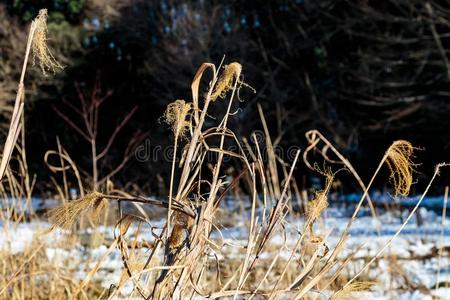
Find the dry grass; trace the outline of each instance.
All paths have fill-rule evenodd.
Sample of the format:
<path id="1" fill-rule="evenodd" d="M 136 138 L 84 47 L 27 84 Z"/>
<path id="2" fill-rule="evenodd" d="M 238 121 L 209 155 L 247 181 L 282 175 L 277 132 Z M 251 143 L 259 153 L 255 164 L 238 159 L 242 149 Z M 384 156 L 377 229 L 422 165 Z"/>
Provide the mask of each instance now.
<path id="1" fill-rule="evenodd" d="M 194 105 L 179 100 L 169 105 L 165 116 L 174 131 L 176 147 L 180 133 L 188 126 L 192 126 L 186 137 L 186 150 L 177 175 L 174 165 L 171 182 L 178 182 L 178 188 L 171 187 L 168 204 L 170 213 L 172 200 L 180 205 L 190 209 L 194 215 L 179 211 L 168 215 L 168 221 L 148 256 L 141 262 L 134 260 L 124 246 L 120 247 L 128 280 L 132 280 L 142 297 L 155 299 L 182 298 L 208 295 L 212 298 L 231 297 L 260 297 L 272 299 L 287 297 L 295 299 L 308 298 L 318 291 L 336 290 L 335 299 L 342 299 L 369 288 L 373 283 L 354 281 L 362 272 L 346 281 L 342 279 L 354 253 L 345 259 L 340 255 L 347 239 L 348 232 L 366 195 L 363 196 L 335 249 L 327 249 L 327 235 L 318 235 L 313 232 L 314 225 L 328 205 L 327 196 L 333 182 L 333 173 L 327 168 L 323 171 L 318 170 L 325 178 L 325 185 L 308 204 L 305 226 L 296 238 L 294 246 L 286 241 L 281 249 L 273 249 L 273 238 L 287 233 L 281 224 L 287 222 L 286 217 L 290 212 L 288 204 L 291 198 L 293 170 L 298 161 L 298 153 L 283 181 L 278 174 L 279 160 L 273 152 L 268 162 L 255 155 L 256 161 L 251 163 L 243 147 L 227 125 L 230 114 L 229 109 L 215 127 L 203 128 L 209 106 L 219 94 L 223 99 L 229 95 L 229 106 L 234 99 L 242 67 L 234 63 L 224 67 L 222 74 L 209 63 L 199 69 L 194 81 L 201 80 L 203 71 L 210 69 L 215 71 L 201 108 L 194 112 L 194 124 L 187 123 L 186 119 L 191 107 L 198 107 L 199 101 Z M 248 237 L 245 247 L 238 248 L 238 254 L 231 255 L 224 241 L 210 239 L 211 232 L 220 226 L 218 210 L 222 196 L 237 185 L 245 177 L 252 189 L 250 217 L 247 223 Z M 395 142 L 386 152 L 373 176 L 375 178 L 383 164 L 387 163 L 391 170 L 395 190 L 402 195 L 407 193 L 412 182 L 412 145 L 403 141 Z M 234 182 L 223 182 L 221 178 L 223 160 L 226 155 L 243 164 L 242 175 L 236 178 Z M 217 153 L 216 160 L 210 170 L 209 180 L 202 178 L 202 171 L 207 152 Z M 61 214 L 64 221 L 64 211 L 73 212 L 69 220 L 74 220 L 80 213 L 78 209 L 67 209 L 54 210 L 55 215 Z M 226 139 L 237 145 L 238 152 L 231 152 L 224 147 Z M 79 200 L 83 209 L 91 206 L 96 200 Z M 276 201 L 271 208 L 269 201 L 259 202 L 259 196 Z M 198 92 L 199 82 L 193 82 L 193 93 Z M 109 297 L 114 298 L 120 294 L 120 287 Z M 143 221 L 142 217 L 127 219 L 139 223 Z M 281 256 L 282 250 L 290 253 L 287 259 Z M 365 195 L 372 184 L 373 179 L 364 189 Z M 262 253 L 271 255 L 269 259 L 261 259 Z M 210 259 L 220 254 L 222 258 L 218 260 Z M 118 239 L 125 240 L 123 230 Z M 369 261 L 363 269 L 367 268 L 374 261 Z M 377 258 L 392 240 L 373 259 Z M 215 143 L 212 137 L 220 137 Z M 263 190 L 258 190 L 258 186 L 263 186 Z M 266 151 L 273 151 L 269 146 Z"/>
<path id="2" fill-rule="evenodd" d="M 63 171 L 63 185 L 57 188 L 64 204 L 49 212 L 48 217 L 54 228 L 73 229 L 74 244 L 79 243 L 76 226 L 83 217 L 105 224 L 105 217 L 112 201 L 117 205 L 115 219 L 114 240 L 109 243 L 107 250 L 91 267 L 82 281 L 73 280 L 71 271 L 51 263 L 45 256 L 46 243 L 35 243 L 20 256 L 9 253 L 0 253 L 4 267 L 0 269 L 0 297 L 6 299 L 84 299 L 97 298 L 118 299 L 127 283 L 134 285 L 132 295 L 146 299 L 192 299 L 197 297 L 247 299 L 315 299 L 324 292 L 334 299 L 348 299 L 371 287 L 376 283 L 361 278 L 398 235 L 416 211 L 439 172 L 440 164 L 419 202 L 389 241 L 356 272 L 349 272 L 349 267 L 359 247 L 347 255 L 343 254 L 350 229 L 365 199 L 370 203 L 369 191 L 382 166 L 387 165 L 391 171 L 391 179 L 396 195 L 407 195 L 413 182 L 412 145 L 405 141 L 396 141 L 388 148 L 368 184 L 364 183 L 350 163 L 317 130 L 306 133 L 309 145 L 303 156 L 306 165 L 310 166 L 308 152 L 317 150 L 329 165 L 341 164 L 353 174 L 364 193 L 336 244 L 330 249 L 328 243 L 329 230 L 318 234 L 314 231 L 328 205 L 328 197 L 335 175 L 328 165 L 321 171 L 315 168 L 325 179 L 325 186 L 308 202 L 303 227 L 292 233 L 285 227 L 290 221 L 293 194 L 299 194 L 293 173 L 299 161 L 300 151 L 296 152 L 292 163 L 285 162 L 276 154 L 261 107 L 260 112 L 267 148 L 261 149 L 257 143 L 255 152 L 251 150 L 248 143 L 243 144 L 228 126 L 228 121 L 235 114 L 229 110 L 236 99 L 243 67 L 235 62 L 223 67 L 205 63 L 199 68 L 192 82 L 192 102 L 178 100 L 168 106 L 164 117 L 173 129 L 175 150 L 179 143 L 185 143 L 182 162 L 176 169 L 176 150 L 173 159 L 168 200 L 158 200 L 132 195 L 115 189 L 113 183 L 108 181 L 104 193 L 97 192 L 97 179 L 94 175 L 94 192 L 85 194 L 76 166 L 62 146 L 58 144 L 58 150 L 48 153 L 60 157 L 60 166 L 50 165 L 53 171 Z M 8 167 L 9 158 L 17 142 L 19 119 L 13 118 L 10 135 L 5 152 L 9 157 L 1 161 L 6 179 L 1 188 L 2 196 L 20 198 L 27 196 L 28 205 L 33 186 L 24 166 L 21 173 L 13 174 Z M 46 11 L 42 11 L 33 23 L 29 41 L 43 72 L 61 68 L 46 46 Z M 98 288 L 93 279 L 105 258 L 115 249 L 120 252 L 123 268 L 119 282 L 111 289 Z M 156 232 L 151 229 L 154 239 L 147 247 L 148 251 L 138 251 L 141 244 L 137 238 L 143 227 L 153 223 L 142 206 L 156 206 L 168 208 L 166 224 Z M 248 190 L 249 208 L 241 212 L 249 217 L 236 218 L 220 204 L 227 194 L 235 191 L 244 184 Z M 244 221 L 242 229 L 247 232 L 246 239 L 234 242 L 212 237 L 213 231 L 220 233 L 221 224 L 227 222 Z M 210 126 L 205 125 L 209 110 L 218 98 L 228 102 L 227 111 Z M 74 172 L 83 195 L 77 200 L 68 201 L 67 172 Z M 25 219 L 24 207 L 18 212 L 8 205 L 1 215 L 3 222 L 17 224 Z M 230 180 L 225 180 L 224 158 L 232 159 L 239 168 L 239 174 Z M 206 70 L 213 72 L 212 80 L 206 84 L 206 91 L 199 90 Z M 135 204 L 138 210 L 132 214 L 124 214 L 122 205 L 126 202 Z M 23 94 L 19 89 L 17 117 L 22 114 Z M 26 167 L 26 157 L 23 149 L 19 159 Z M 214 161 L 206 161 L 207 155 L 213 155 Z M 330 149 L 337 159 L 331 158 Z"/>
<path id="3" fill-rule="evenodd" d="M 329 169 L 321 173 L 326 177 L 325 187 L 322 191 L 317 191 L 312 201 L 308 203 L 307 211 L 307 215 L 311 220 L 312 223 L 319 218 L 321 214 L 328 206 L 327 196 L 329 192 L 332 185 L 334 179 L 334 175 L 332 173 Z"/>
<path id="4" fill-rule="evenodd" d="M 49 67 L 54 70 L 58 67 L 62 68 L 56 61 L 47 46 L 47 29 L 46 25 L 47 15 L 47 9 L 39 10 L 39 14 L 32 23 L 30 29 L 27 42 L 22 70 L 18 87 L 14 106 L 9 129 L 3 152 L 2 159 L 0 165 L 0 180 L 2 179 L 10 159 L 21 129 L 21 121 L 23 118 L 23 113 L 25 97 L 25 90 L 24 81 L 27 68 L 30 51 L 33 51 L 35 59 L 37 57 L 40 62 L 41 68 L 45 75 L 45 68 Z"/>
<path id="5" fill-rule="evenodd" d="M 183 136 L 190 125 L 190 122 L 186 119 L 192 107 L 191 103 L 187 103 L 183 100 L 176 100 L 176 101 L 168 105 L 164 115 L 166 122 L 171 126 L 174 133 L 176 139 Z"/>
<path id="6" fill-rule="evenodd" d="M 382 165 L 387 164 L 392 173 L 394 188 L 400 195 L 407 194 L 412 183 L 412 145 L 403 141 L 396 142 L 387 150 L 369 184 L 363 185 L 364 193 L 335 248 L 329 249 L 327 241 L 329 232 L 319 233 L 313 232 L 328 204 L 327 198 L 334 180 L 334 174 L 328 166 L 321 170 L 315 168 L 325 179 L 324 187 L 307 204 L 304 227 L 294 236 L 282 225 L 288 223 L 294 184 L 293 172 L 298 162 L 299 151 L 289 168 L 277 156 L 272 147 L 257 150 L 250 159 L 241 142 L 227 126 L 242 67 L 233 63 L 232 67 L 216 68 L 209 64 L 199 69 L 194 81 L 201 80 L 203 72 L 208 69 L 214 70 L 214 75 L 208 89 L 201 109 L 192 110 L 200 101 L 195 105 L 179 99 L 168 106 L 165 118 L 174 131 L 174 142 L 176 149 L 183 134 L 186 144 L 179 170 L 173 160 L 170 193 L 167 201 L 159 201 L 121 193 L 111 194 L 91 193 L 52 210 L 48 216 L 54 227 L 74 228 L 80 218 L 86 216 L 91 220 L 100 220 L 112 200 L 119 204 L 115 239 L 109 248 L 108 252 L 115 248 L 120 251 L 123 264 L 123 272 L 117 288 L 109 292 L 108 299 L 118 298 L 124 286 L 130 281 L 135 287 L 134 295 L 149 299 L 182 299 L 200 296 L 212 298 L 277 298 L 308 299 L 319 293 L 335 294 L 332 299 L 348 299 L 376 284 L 369 281 L 355 281 L 362 275 L 393 241 L 396 235 L 353 277 L 347 271 L 357 250 L 346 256 L 341 255 L 348 237 L 348 231 L 356 218 L 357 213 Z M 232 217 L 231 213 L 224 211 L 220 204 L 225 195 L 240 185 L 244 180 L 250 188 L 250 217 L 245 223 L 245 228 L 248 232 L 246 243 L 230 244 L 224 240 L 211 238 L 212 231 L 219 229 L 226 218 Z M 120 206 L 125 202 L 168 207 L 167 225 L 163 227 L 146 254 L 137 251 L 138 240 L 129 241 L 132 225 L 137 225 L 136 238 L 141 226 L 152 222 L 143 210 L 135 215 L 123 215 Z M 204 128 L 204 123 L 214 95 L 219 90 L 224 99 L 229 98 L 228 110 L 215 126 Z M 91 292 L 93 275 L 100 269 L 99 261 L 85 279 L 70 291 L 71 298 L 77 298 Z M 223 181 L 223 159 L 229 157 L 242 165 L 242 172 L 230 182 Z M 216 154 L 216 158 L 207 176 L 204 172 L 205 158 L 209 151 Z M 270 134 L 261 113 L 266 133 L 266 143 L 271 145 Z M 318 145 L 317 139 L 310 137 L 310 151 Z M 224 144 L 235 144 L 236 152 L 226 149 Z M 199 93 L 199 82 L 193 82 L 193 92 Z M 276 245 L 275 238 L 284 237 L 282 246 Z M 322 149 L 322 153 L 329 163 L 333 161 Z M 187 121 L 191 112 L 193 123 Z M 63 154 L 62 150 L 52 154 Z M 414 211 L 402 226 L 408 222 Z"/>
<path id="7" fill-rule="evenodd" d="M 54 224 L 54 226 L 70 229 L 74 226 L 77 220 L 83 216 L 89 214 L 89 217 L 93 220 L 99 220 L 99 219 L 103 212 L 108 206 L 109 202 L 102 194 L 97 192 L 93 192 L 77 200 L 71 201 L 62 206 L 61 206 L 50 211 L 47 215 L 50 222 Z"/>
<path id="8" fill-rule="evenodd" d="M 373 281 L 370 281 L 366 282 L 354 282 L 344 288 L 339 294 L 335 294 L 331 299 L 332 300 L 343 300 L 348 299 L 346 300 L 355 299 L 359 299 L 360 297 L 358 294 L 358 292 L 370 290 L 373 286 L 377 284 L 378 283 Z"/>
<path id="9" fill-rule="evenodd" d="M 242 67 L 239 63 L 235 62 L 225 66 L 223 71 L 210 97 L 213 102 L 219 98 L 225 98 L 228 92 L 233 89 L 235 84 L 235 80 L 238 80 L 241 73 Z"/>

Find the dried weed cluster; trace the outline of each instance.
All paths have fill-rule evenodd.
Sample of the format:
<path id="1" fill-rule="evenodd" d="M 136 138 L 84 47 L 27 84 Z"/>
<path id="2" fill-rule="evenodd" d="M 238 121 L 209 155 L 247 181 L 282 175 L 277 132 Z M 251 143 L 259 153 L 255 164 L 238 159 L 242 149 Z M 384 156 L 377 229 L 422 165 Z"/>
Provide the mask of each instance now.
<path id="1" fill-rule="evenodd" d="M 175 151 L 182 135 L 186 139 L 181 163 L 177 169 L 175 162 L 177 151 L 172 165 L 171 182 L 168 200 L 160 203 L 168 208 L 167 224 L 162 229 L 148 256 L 137 259 L 127 247 L 125 232 L 129 230 L 130 224 L 150 222 L 143 216 L 119 216 L 121 229 L 126 219 L 126 230 L 121 230 L 117 238 L 128 280 L 132 280 L 138 294 L 147 299 L 183 299 L 187 297 L 199 296 L 212 298 L 239 297 L 276 299 L 286 297 L 293 299 L 309 298 L 316 293 L 335 291 L 334 299 L 345 299 L 361 291 L 370 289 L 374 283 L 356 280 L 358 276 L 342 281 L 354 253 L 341 257 L 347 239 L 349 230 L 374 180 L 365 185 L 347 160 L 317 131 L 307 133 L 309 146 L 304 155 L 305 164 L 310 165 L 308 153 L 316 149 L 330 165 L 343 164 L 359 181 L 364 193 L 336 246 L 330 250 L 327 244 L 327 234 L 315 234 L 313 229 L 328 205 L 328 196 L 334 180 L 334 174 L 329 166 L 321 170 L 315 168 L 325 179 L 324 187 L 304 206 L 305 218 L 304 228 L 299 232 L 294 245 L 286 241 L 280 249 L 272 249 L 273 239 L 286 234 L 283 224 L 288 221 L 287 217 L 292 213 L 290 203 L 295 193 L 293 173 L 299 157 L 298 152 L 289 170 L 277 158 L 269 137 L 266 141 L 269 161 L 264 161 L 259 147 L 256 155 L 234 135 L 227 126 L 231 104 L 234 100 L 242 68 L 237 62 L 221 68 L 217 68 L 211 64 L 205 64 L 200 67 L 192 82 L 193 104 L 180 99 L 168 105 L 164 118 L 174 132 Z M 238 247 L 233 252 L 224 240 L 210 238 L 212 231 L 220 228 L 221 199 L 244 180 L 251 189 L 250 218 L 247 223 L 248 237 L 245 247 Z M 397 141 L 389 148 L 374 174 L 375 178 L 385 161 L 391 169 L 395 188 L 401 196 L 406 194 L 412 182 L 412 145 L 403 141 Z M 59 226 L 73 225 L 75 219 L 89 211 L 98 212 L 113 198 L 95 193 L 53 211 L 50 218 Z M 226 99 L 229 95 L 228 109 L 215 126 L 204 128 L 209 106 L 218 98 Z M 242 165 L 242 172 L 231 182 L 223 182 L 223 160 L 226 155 Z M 200 94 L 199 87 L 205 70 L 212 70 L 213 76 L 203 100 L 199 102 Z M 210 175 L 205 176 L 205 157 L 208 152 L 215 152 L 216 159 L 209 168 Z M 235 144 L 236 152 L 226 149 L 225 144 Z M 114 298 L 120 294 L 120 287 L 110 295 Z M 138 199 L 124 198 L 120 201 L 133 201 Z M 283 170 L 284 178 L 280 178 L 279 169 Z M 281 252 L 287 252 L 287 257 L 281 258 Z M 326 146 L 320 149 L 322 142 Z"/>
<path id="2" fill-rule="evenodd" d="M 300 157 L 298 150 L 291 165 L 277 156 L 261 108 L 260 113 L 265 133 L 265 149 L 255 143 L 256 151 L 246 142 L 241 141 L 228 126 L 228 120 L 235 114 L 230 111 L 241 81 L 242 65 L 234 62 L 221 68 L 207 62 L 199 68 L 192 82 L 192 102 L 178 100 L 168 105 L 164 118 L 173 130 L 175 147 L 168 200 L 158 200 L 132 195 L 114 189 L 113 184 L 108 184 L 106 193 L 92 192 L 52 210 L 47 214 L 54 227 L 73 229 L 80 218 L 87 217 L 93 221 L 100 220 L 113 200 L 117 205 L 114 238 L 110 243 L 107 251 L 80 283 L 70 279 L 62 290 L 60 284 L 66 276 L 49 267 L 44 268 L 34 260 L 42 254 L 43 243 L 15 264 L 13 255 L 4 256 L 12 264 L 0 269 L 0 297 L 19 299 L 28 298 L 27 285 L 17 284 L 22 273 L 27 269 L 31 287 L 35 288 L 41 284 L 38 270 L 28 268 L 33 265 L 47 272 L 53 272 L 58 293 L 45 292 L 41 299 L 51 296 L 75 299 L 95 296 L 111 299 L 121 298 L 126 283 L 132 283 L 134 289 L 126 295 L 148 299 L 234 298 L 241 299 L 317 299 L 318 295 L 326 295 L 332 299 L 348 299 L 373 286 L 375 282 L 359 279 L 393 241 L 416 211 L 439 171 L 439 165 L 426 190 L 408 217 L 391 239 L 358 272 L 349 266 L 358 249 L 354 249 L 345 255 L 344 251 L 349 231 L 365 199 L 377 217 L 368 193 L 384 162 L 390 169 L 394 189 L 398 195 L 407 195 L 413 181 L 412 145 L 405 141 L 395 141 L 382 158 L 369 183 L 365 184 L 348 160 L 317 130 L 309 131 L 306 136 L 309 145 L 303 154 L 304 163 L 311 168 L 314 164 L 309 163 L 311 153 L 318 153 L 329 166 L 339 165 L 349 171 L 361 187 L 363 194 L 340 237 L 332 248 L 328 243 L 329 231 L 319 235 L 314 234 L 313 229 L 328 206 L 328 197 L 335 175 L 327 165 L 323 172 L 315 168 L 325 179 L 324 187 L 302 206 L 304 216 L 295 215 L 292 204 L 294 198 L 302 198 L 296 184 L 294 172 Z M 234 243 L 220 237 L 223 222 L 235 222 L 232 214 L 222 202 L 226 195 L 245 185 L 248 190 L 249 207 L 242 212 L 248 216 L 241 219 L 247 238 Z M 33 53 L 43 72 L 61 68 L 46 46 L 46 11 L 42 10 L 32 26 L 30 37 L 33 45 Z M 97 288 L 92 279 L 102 260 L 116 248 L 119 252 L 124 267 L 120 281 L 109 289 Z M 156 205 L 168 209 L 166 224 L 156 229 L 143 207 Z M 31 208 L 31 184 L 23 188 L 18 186 L 20 182 L 7 167 L 9 156 L 1 162 L 12 191 L 27 191 L 28 203 Z M 226 112 L 207 128 L 208 109 L 219 98 L 229 102 Z M 225 158 L 233 159 L 238 171 L 230 180 L 226 180 Z M 288 231 L 286 224 L 298 216 L 303 218 L 303 226 L 293 233 Z M 63 166 L 63 159 L 68 162 L 68 154 L 59 148 L 61 171 L 72 170 L 80 176 L 73 164 Z M 10 155 L 17 140 L 17 130 L 10 132 L 5 153 Z M 146 225 L 150 227 L 149 233 L 154 237 L 152 243 L 136 239 Z M 200 84 L 207 69 L 214 74 L 205 91 L 200 91 Z M 185 144 L 180 165 L 175 165 L 178 141 Z M 124 202 L 136 205 L 137 212 L 125 214 L 123 208 Z M 18 222 L 26 217 L 23 211 L 19 215 L 9 208 L 7 216 L 14 215 Z M 22 114 L 23 94 L 18 94 L 17 115 Z M 19 123 L 16 117 L 11 128 L 16 129 Z M 206 160 L 208 154 L 213 154 L 214 161 Z M 2 194 L 7 190 L 2 182 Z M 212 235 L 213 231 L 219 232 L 219 237 Z M 26 165 L 23 153 L 21 162 Z"/>

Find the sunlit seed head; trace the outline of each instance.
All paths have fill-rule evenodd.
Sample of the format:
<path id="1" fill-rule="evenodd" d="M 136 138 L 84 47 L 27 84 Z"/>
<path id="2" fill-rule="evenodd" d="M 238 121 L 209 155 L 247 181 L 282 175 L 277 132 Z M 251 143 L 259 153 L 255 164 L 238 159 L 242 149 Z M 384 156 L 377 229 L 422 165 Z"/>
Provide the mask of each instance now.
<path id="1" fill-rule="evenodd" d="M 211 95 L 211 100 L 214 101 L 220 98 L 224 98 L 229 91 L 233 89 L 234 83 L 235 78 L 238 81 L 242 70 L 242 66 L 236 62 L 230 64 L 225 66 L 221 76 L 215 86 L 213 91 Z"/>
<path id="2" fill-rule="evenodd" d="M 331 170 L 327 169 L 324 171 L 319 170 L 316 166 L 316 170 L 320 172 L 321 174 L 325 176 L 326 181 L 324 189 L 315 193 L 314 199 L 308 204 L 307 211 L 308 216 L 312 222 L 319 218 L 321 214 L 328 206 L 328 199 L 327 201 L 328 194 L 333 182 L 334 176 Z"/>
<path id="3" fill-rule="evenodd" d="M 48 38 L 47 35 L 47 9 L 41 9 L 38 15 L 35 19 L 32 24 L 32 28 L 36 28 L 35 29 L 32 42 L 33 64 L 38 64 L 43 74 L 46 75 L 50 71 L 54 73 L 58 70 L 63 69 L 63 66 L 57 61 L 47 45 Z"/>
<path id="4" fill-rule="evenodd" d="M 411 159 L 413 155 L 414 147 L 408 141 L 400 140 L 394 142 L 390 147 L 387 152 L 387 159 L 386 161 L 391 173 L 390 178 L 391 181 L 394 186 L 395 195 L 408 196 L 413 180 L 412 173 L 413 175 L 413 163 Z"/>
<path id="5" fill-rule="evenodd" d="M 373 286 L 377 284 L 377 282 L 375 281 L 364 281 L 360 282 L 353 282 L 347 286 L 339 292 L 331 297 L 330 299 L 333 300 L 355 299 L 360 299 L 358 292 L 361 292 L 370 290 Z"/>
<path id="6" fill-rule="evenodd" d="M 174 133 L 176 139 L 183 136 L 190 125 L 190 121 L 186 120 L 189 113 L 192 107 L 191 103 L 187 103 L 183 100 L 177 100 L 168 105 L 166 110 L 164 116 L 165 121 L 171 126 Z"/>
<path id="7" fill-rule="evenodd" d="M 89 194 L 84 197 L 77 200 L 71 201 L 64 205 L 51 210 L 48 212 L 47 216 L 50 222 L 55 226 L 69 229 L 73 227 L 78 218 L 89 213 L 94 221 L 99 219 L 99 217 L 109 204 L 108 200 L 103 197 L 105 196 L 100 193 L 94 192 Z"/>

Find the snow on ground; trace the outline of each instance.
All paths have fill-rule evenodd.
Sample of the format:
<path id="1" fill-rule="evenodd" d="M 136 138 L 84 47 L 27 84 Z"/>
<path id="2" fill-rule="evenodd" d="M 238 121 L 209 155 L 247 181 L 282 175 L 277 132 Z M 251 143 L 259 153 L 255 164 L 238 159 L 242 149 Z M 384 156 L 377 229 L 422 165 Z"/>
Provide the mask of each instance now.
<path id="1" fill-rule="evenodd" d="M 369 274 L 380 283 L 369 293 L 361 293 L 361 297 L 372 299 L 430 299 L 434 296 L 450 300 L 450 260 L 447 253 L 440 262 L 440 288 L 435 292 L 438 264 L 437 255 L 429 255 L 436 252 L 438 247 L 450 248 L 450 217 L 446 221 L 446 226 L 441 239 L 442 221 L 439 211 L 421 208 L 419 212 L 422 225 L 418 226 L 415 216 L 387 250 L 384 257 L 396 255 L 396 263 L 407 276 L 409 283 L 418 288 L 412 291 L 405 291 L 398 289 L 405 285 L 401 276 L 391 279 L 388 271 L 392 266 L 392 262 L 382 258 L 376 269 L 372 268 Z M 34 239 L 39 239 L 46 243 L 46 256 L 52 262 L 73 270 L 77 279 L 82 280 L 108 250 L 108 246 L 92 243 L 88 246 L 79 242 L 73 245 L 67 242 L 67 232 L 60 229 L 48 234 L 43 234 L 50 224 L 40 221 L 33 221 L 29 223 L 0 223 L 0 251 L 8 251 L 14 254 L 19 254 L 32 244 Z M 366 210 L 364 210 L 351 228 L 350 237 L 346 245 L 346 253 L 359 246 L 365 244 L 352 263 L 355 267 L 362 267 L 365 259 L 374 256 L 396 231 L 408 214 L 407 210 L 397 217 L 387 211 L 374 220 Z M 324 233 L 333 230 L 327 241 L 328 248 L 333 248 L 348 220 L 351 209 L 342 205 L 334 205 L 327 209 L 321 221 L 317 225 L 317 230 Z M 106 257 L 94 277 L 104 288 L 109 288 L 111 284 L 117 284 L 120 279 L 122 264 L 120 254 L 117 249 L 113 249 Z M 246 245 L 247 228 L 244 224 L 245 214 L 232 225 L 223 226 L 220 232 L 216 231 L 212 233 L 212 238 L 222 239 L 230 245 Z M 101 226 L 94 231 L 90 229 L 80 233 L 90 238 L 96 234 L 102 234 L 107 242 L 114 239 L 113 228 Z M 295 237 L 303 225 L 302 218 L 290 217 L 285 225 L 291 236 Z M 142 231 L 137 240 L 151 243 L 154 239 L 149 226 Z M 164 222 L 160 220 L 150 224 L 159 228 Z M 274 237 L 273 243 L 283 243 L 282 237 Z M 132 286 L 125 286 L 124 293 L 131 292 Z M 420 291 L 431 290 L 431 295 Z M 293 237 L 290 241 L 297 241 Z M 144 248 L 143 252 L 149 250 Z"/>

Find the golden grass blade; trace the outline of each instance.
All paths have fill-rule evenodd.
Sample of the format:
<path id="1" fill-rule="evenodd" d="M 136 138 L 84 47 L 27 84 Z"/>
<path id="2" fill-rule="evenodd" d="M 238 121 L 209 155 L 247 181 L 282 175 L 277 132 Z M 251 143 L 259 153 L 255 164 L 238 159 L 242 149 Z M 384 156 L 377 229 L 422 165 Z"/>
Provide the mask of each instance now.
<path id="1" fill-rule="evenodd" d="M 199 89 L 200 83 L 204 73 L 207 69 L 211 69 L 212 72 L 215 77 L 216 72 L 216 68 L 214 64 L 210 63 L 203 63 L 197 71 L 192 82 L 191 87 L 193 103 L 194 115 L 194 117 L 196 124 L 199 124 Z"/>
<path id="2" fill-rule="evenodd" d="M 174 152 L 172 160 L 171 175 L 170 180 L 169 191 L 169 195 L 168 199 L 169 205 L 167 215 L 167 233 L 171 232 L 171 221 L 173 188 L 175 173 L 175 168 L 177 156 L 178 144 L 178 138 L 183 137 L 185 132 L 190 125 L 190 121 L 185 120 L 191 109 L 191 103 L 187 103 L 183 100 L 176 100 L 176 101 L 168 105 L 164 115 L 165 121 L 171 126 L 174 133 Z"/>
<path id="3" fill-rule="evenodd" d="M 0 181 L 4 176 L 5 172 L 9 162 L 20 131 L 20 116 L 23 112 L 24 103 L 22 101 L 18 106 L 17 113 L 13 114 L 10 127 L 8 133 L 3 152 L 3 154 L 0 165 Z"/>

